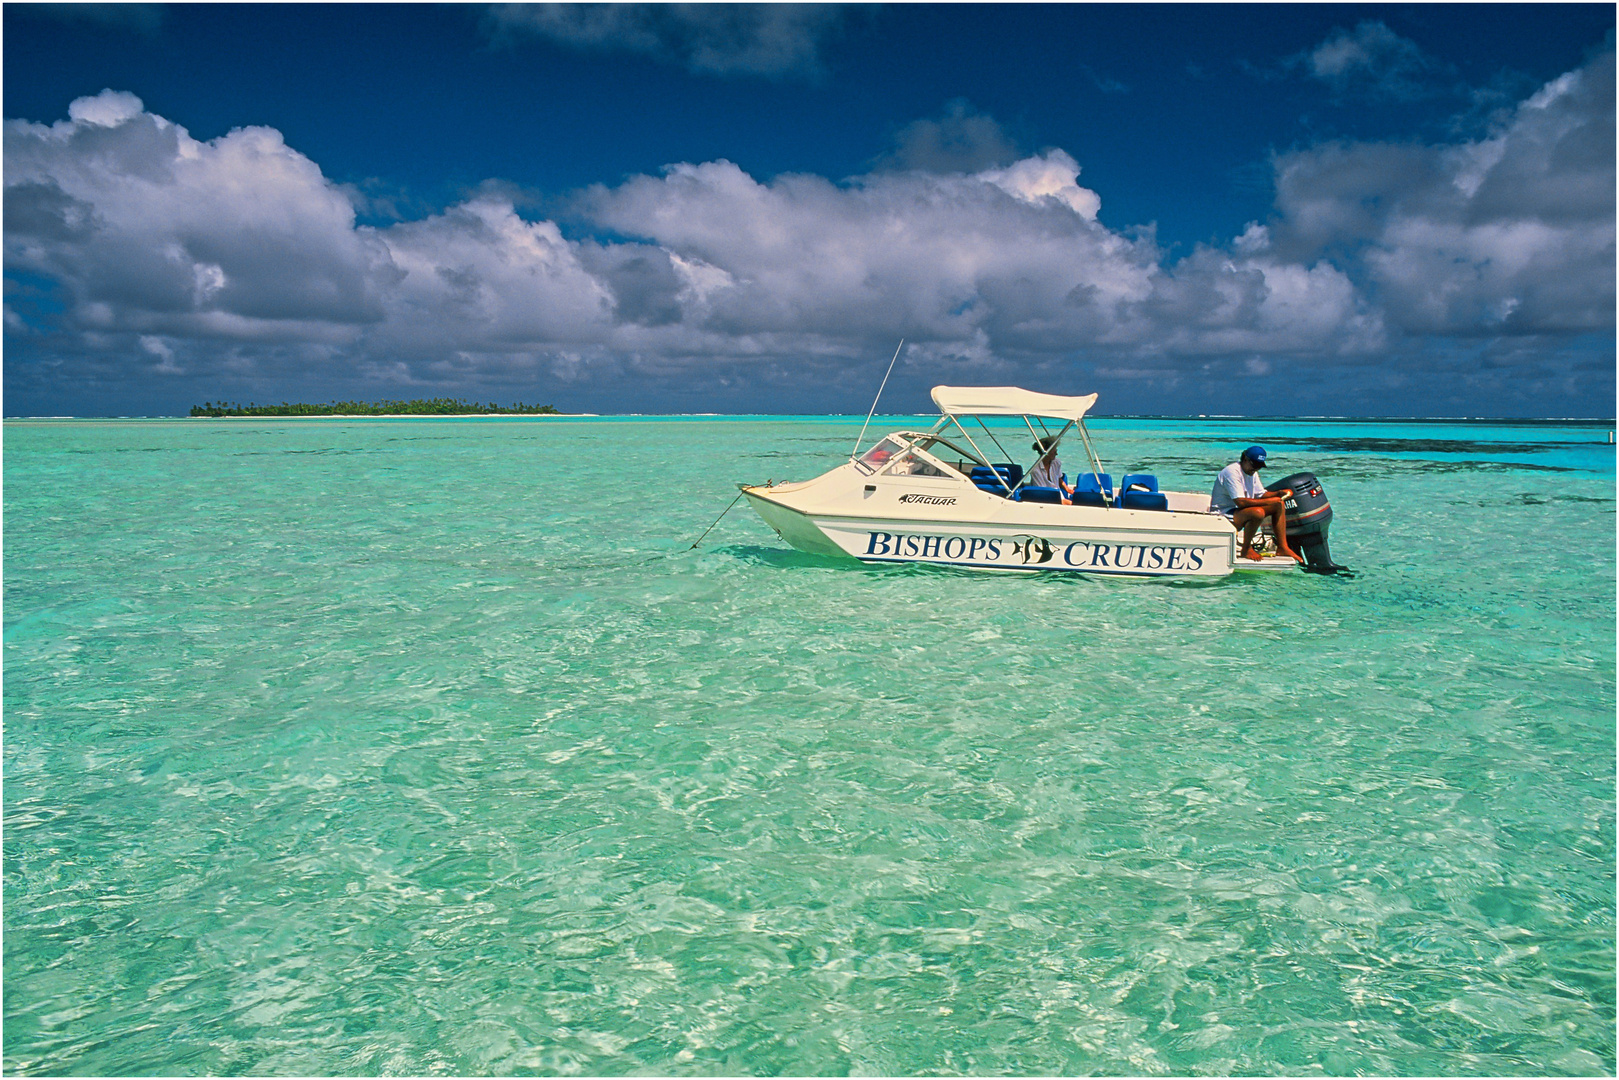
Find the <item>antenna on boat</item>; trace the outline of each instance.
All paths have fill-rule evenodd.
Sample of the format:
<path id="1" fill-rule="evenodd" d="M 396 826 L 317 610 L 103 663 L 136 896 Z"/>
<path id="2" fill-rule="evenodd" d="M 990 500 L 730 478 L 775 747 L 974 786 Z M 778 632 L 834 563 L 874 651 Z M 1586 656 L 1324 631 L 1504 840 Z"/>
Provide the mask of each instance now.
<path id="1" fill-rule="evenodd" d="M 904 342 L 902 338 L 889 365 L 867 417 L 851 454 L 851 458 L 855 458 L 859 452 L 859 448 L 884 388 Z"/>

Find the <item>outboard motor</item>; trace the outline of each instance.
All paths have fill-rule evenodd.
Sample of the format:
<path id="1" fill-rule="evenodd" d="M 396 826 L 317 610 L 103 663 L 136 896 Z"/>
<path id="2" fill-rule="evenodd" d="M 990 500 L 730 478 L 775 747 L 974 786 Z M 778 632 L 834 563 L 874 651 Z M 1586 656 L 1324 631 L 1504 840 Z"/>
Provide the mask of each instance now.
<path id="1" fill-rule="evenodd" d="M 1326 574 L 1344 572 L 1349 568 L 1333 563 L 1327 543 L 1328 528 L 1332 518 L 1332 510 L 1321 485 L 1313 473 L 1301 472 L 1283 478 L 1268 485 L 1266 491 L 1292 489 L 1293 495 L 1284 501 L 1288 539 L 1306 558 L 1306 572 Z"/>

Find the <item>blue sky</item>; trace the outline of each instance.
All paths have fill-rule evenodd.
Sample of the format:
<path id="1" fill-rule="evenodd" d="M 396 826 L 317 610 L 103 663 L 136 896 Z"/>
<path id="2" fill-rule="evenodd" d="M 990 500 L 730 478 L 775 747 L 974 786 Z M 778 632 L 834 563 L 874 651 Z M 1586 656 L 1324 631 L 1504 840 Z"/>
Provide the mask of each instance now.
<path id="1" fill-rule="evenodd" d="M 1100 413 L 1612 416 L 1615 405 L 1613 5 L 1164 5 L 612 6 L 6 5 L 4 10 L 5 219 L 5 414 L 174 414 L 198 402 L 454 396 L 603 412 L 863 412 L 900 337 L 908 341 L 883 405 L 925 411 L 933 383 L 1018 384 L 1055 393 L 1100 392 Z"/>

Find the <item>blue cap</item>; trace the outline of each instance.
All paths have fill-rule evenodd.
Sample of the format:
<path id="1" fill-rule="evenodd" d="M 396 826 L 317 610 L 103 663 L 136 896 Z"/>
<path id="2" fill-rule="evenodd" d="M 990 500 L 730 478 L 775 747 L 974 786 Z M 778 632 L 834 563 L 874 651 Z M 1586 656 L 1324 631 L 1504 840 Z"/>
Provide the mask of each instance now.
<path id="1" fill-rule="evenodd" d="M 1266 462 L 1266 452 L 1263 446 L 1255 445 L 1249 447 L 1242 452 L 1242 457 L 1253 462 L 1259 467 L 1263 467 Z"/>

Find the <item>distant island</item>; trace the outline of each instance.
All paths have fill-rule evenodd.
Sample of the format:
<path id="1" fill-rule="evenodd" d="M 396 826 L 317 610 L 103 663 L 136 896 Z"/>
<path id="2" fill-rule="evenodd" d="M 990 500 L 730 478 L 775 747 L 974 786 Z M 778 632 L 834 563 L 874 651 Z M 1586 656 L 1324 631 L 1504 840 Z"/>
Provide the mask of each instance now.
<path id="1" fill-rule="evenodd" d="M 207 403 L 192 406 L 189 416 L 194 417 L 274 417 L 420 415 L 561 415 L 552 405 L 528 405 L 520 402 L 510 407 L 445 398 L 425 400 L 368 402 L 347 401 L 324 404 L 288 403 L 277 405 Z"/>

